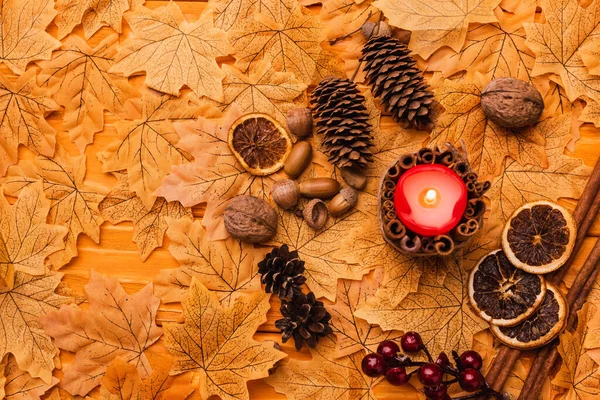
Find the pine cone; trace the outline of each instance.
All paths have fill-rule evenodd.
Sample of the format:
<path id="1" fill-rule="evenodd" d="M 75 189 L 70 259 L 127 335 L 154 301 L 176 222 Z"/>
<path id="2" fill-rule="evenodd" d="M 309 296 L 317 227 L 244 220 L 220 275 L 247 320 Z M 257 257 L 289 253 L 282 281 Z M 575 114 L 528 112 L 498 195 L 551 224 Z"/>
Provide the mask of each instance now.
<path id="1" fill-rule="evenodd" d="M 293 335 L 296 349 L 300 350 L 305 342 L 310 347 L 315 347 L 320 338 L 333 332 L 329 324 L 331 317 L 321 301 L 317 301 L 313 293 L 311 292 L 307 295 L 300 293 L 289 302 L 285 302 L 281 305 L 280 312 L 284 318 L 276 321 L 275 326 L 282 331 L 282 340 L 285 344 Z"/>
<path id="2" fill-rule="evenodd" d="M 372 127 L 369 121 L 369 115 L 364 103 L 365 99 L 358 89 L 355 83 L 347 79 L 342 79 L 335 77 L 327 77 L 320 82 L 311 95 L 311 103 L 316 121 L 317 133 L 324 135 L 322 145 L 331 162 L 340 168 L 349 167 L 366 168 L 368 163 L 373 161 L 373 156 L 370 149 L 373 145 Z"/>
<path id="3" fill-rule="evenodd" d="M 267 285 L 265 289 L 267 293 L 273 293 L 279 296 L 280 299 L 285 300 L 292 299 L 294 295 L 301 292 L 300 287 L 305 283 L 306 278 L 302 275 L 305 269 L 304 265 L 304 261 L 300 260 L 297 251 L 290 252 L 287 244 L 285 244 L 278 248 L 275 248 L 269 253 L 265 257 L 262 261 L 258 263 L 259 269 L 258 271 L 261 275 L 261 283 Z"/>
<path id="4" fill-rule="evenodd" d="M 421 70 L 417 69 L 415 60 L 410 56 L 410 52 L 406 45 L 397 39 L 383 36 L 374 36 L 364 46 L 361 59 L 365 64 L 364 68 L 367 79 L 371 85 L 374 96 L 381 98 L 382 103 L 398 122 L 404 122 L 405 126 L 415 128 L 419 130 L 430 130 L 433 126 L 434 95 L 429 89 L 425 81 Z"/>

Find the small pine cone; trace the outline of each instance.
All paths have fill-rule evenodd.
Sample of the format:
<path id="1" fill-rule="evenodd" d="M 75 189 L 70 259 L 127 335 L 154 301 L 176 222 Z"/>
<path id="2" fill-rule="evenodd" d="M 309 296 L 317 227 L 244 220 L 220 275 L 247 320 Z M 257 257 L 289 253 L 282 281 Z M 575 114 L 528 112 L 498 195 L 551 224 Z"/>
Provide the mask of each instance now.
<path id="1" fill-rule="evenodd" d="M 358 89 L 355 83 L 347 79 L 342 79 L 335 77 L 327 77 L 320 82 L 311 95 L 311 103 L 316 121 L 317 133 L 324 135 L 322 145 L 331 162 L 340 168 L 345 167 L 366 168 L 368 163 L 373 161 L 373 156 L 370 148 L 373 147 L 372 127 L 369 121 L 369 114 L 364 104 L 365 99 Z"/>
<path id="2" fill-rule="evenodd" d="M 279 296 L 280 299 L 285 300 L 292 299 L 294 295 L 301 292 L 301 287 L 307 279 L 302 275 L 305 269 L 304 265 L 304 261 L 300 260 L 297 251 L 289 251 L 288 245 L 285 244 L 278 248 L 275 248 L 269 253 L 265 257 L 262 261 L 258 263 L 259 269 L 258 271 L 261 275 L 261 283 L 266 285 L 265 289 L 267 293 L 273 293 Z"/>
<path id="3" fill-rule="evenodd" d="M 284 318 L 276 321 L 275 325 L 282 333 L 282 340 L 285 344 L 293 335 L 296 349 L 300 350 L 305 342 L 311 348 L 315 347 L 320 338 L 332 333 L 332 328 L 328 325 L 331 317 L 321 301 L 317 301 L 313 293 L 311 292 L 307 295 L 300 293 L 290 301 L 282 303 L 280 311 Z"/>
<path id="4" fill-rule="evenodd" d="M 370 39 L 363 48 L 361 60 L 365 62 L 366 77 L 372 87 L 374 96 L 381 98 L 381 102 L 397 121 L 404 123 L 406 127 L 415 128 L 419 130 L 430 130 L 433 126 L 433 115 L 435 103 L 433 94 L 429 89 L 424 79 L 422 71 L 417 68 L 415 60 L 410 56 L 410 52 L 406 45 L 397 39 L 383 36 L 375 36 Z"/>

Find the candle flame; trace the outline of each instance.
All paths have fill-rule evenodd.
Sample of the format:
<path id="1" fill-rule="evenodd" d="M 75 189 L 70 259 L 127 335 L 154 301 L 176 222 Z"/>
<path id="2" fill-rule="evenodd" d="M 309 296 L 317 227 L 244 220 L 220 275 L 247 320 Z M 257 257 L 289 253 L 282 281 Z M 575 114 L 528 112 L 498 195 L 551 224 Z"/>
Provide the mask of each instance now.
<path id="1" fill-rule="evenodd" d="M 432 189 L 430 189 L 426 192 L 424 200 L 426 204 L 434 204 L 437 198 L 437 194 L 436 190 Z"/>

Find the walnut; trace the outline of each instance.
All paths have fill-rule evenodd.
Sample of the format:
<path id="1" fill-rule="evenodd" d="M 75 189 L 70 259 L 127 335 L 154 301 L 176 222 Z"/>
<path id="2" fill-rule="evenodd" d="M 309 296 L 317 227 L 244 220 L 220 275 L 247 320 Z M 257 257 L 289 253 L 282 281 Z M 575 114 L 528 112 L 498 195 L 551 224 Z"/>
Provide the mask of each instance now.
<path id="1" fill-rule="evenodd" d="M 488 119 L 503 127 L 510 128 L 521 128 L 535 123 L 543 112 L 544 106 L 542 95 L 534 86 L 524 81 L 512 78 L 502 78 L 491 81 L 483 90 L 481 96 L 481 105 L 484 112 Z"/>
<path id="2" fill-rule="evenodd" d="M 243 195 L 232 199 L 227 206 L 224 215 L 224 224 L 226 229 L 233 237 L 248 243 L 259 243 L 267 241 L 275 235 L 278 223 L 276 211 L 266 202 L 253 196 Z"/>

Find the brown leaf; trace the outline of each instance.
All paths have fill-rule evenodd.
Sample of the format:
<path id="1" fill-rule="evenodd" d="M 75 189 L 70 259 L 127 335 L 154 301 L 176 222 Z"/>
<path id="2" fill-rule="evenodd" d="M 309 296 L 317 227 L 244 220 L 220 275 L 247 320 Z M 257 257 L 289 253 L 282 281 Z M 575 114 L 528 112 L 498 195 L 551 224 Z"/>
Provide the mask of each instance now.
<path id="1" fill-rule="evenodd" d="M 238 297 L 231 307 L 224 308 L 219 304 L 216 294 L 208 290 L 197 279 L 193 278 L 188 294 L 183 301 L 184 313 L 186 319 L 184 324 L 165 324 L 165 345 L 168 351 L 175 356 L 175 363 L 171 370 L 172 376 L 193 370 L 200 375 L 200 397 L 207 400 L 210 396 L 217 396 L 224 400 L 235 399 L 249 399 L 248 389 L 246 385 L 248 381 L 266 377 L 270 368 L 286 355 L 274 348 L 272 343 L 264 343 L 254 340 L 253 336 L 259 326 L 266 321 L 266 314 L 269 308 L 269 295 L 261 293 Z"/>
<path id="2" fill-rule="evenodd" d="M 233 51 L 227 40 L 226 32 L 213 27 L 213 18 L 210 12 L 204 14 L 196 21 L 192 23 L 187 22 L 175 2 L 169 2 L 167 6 L 151 10 L 141 7 L 125 17 L 135 34 L 120 45 L 116 64 L 111 68 L 111 72 L 121 72 L 126 76 L 145 71 L 146 77 L 145 83 L 150 87 L 165 93 L 177 96 L 181 87 L 185 84 L 199 96 L 206 96 L 220 102 L 223 97 L 221 82 L 224 76 L 214 58 L 229 55 Z"/>
<path id="3" fill-rule="evenodd" d="M 160 300 L 152 294 L 152 283 L 147 285 L 133 296 L 128 295 L 116 279 L 103 276 L 92 270 L 89 282 L 85 287 L 86 296 L 89 304 L 89 309 L 83 310 L 76 306 L 64 306 L 40 319 L 46 333 L 53 337 L 57 345 L 62 349 L 76 354 L 74 363 L 65 369 L 61 386 L 74 395 L 84 395 L 98 385 L 109 365 L 116 357 L 122 357 L 125 361 L 135 364 L 143 379 L 151 374 L 152 370 L 144 351 L 162 336 L 162 330 L 154 323 Z"/>
<path id="4" fill-rule="evenodd" d="M 162 246 L 164 234 L 168 227 L 168 218 L 186 218 L 191 221 L 193 217 L 191 210 L 183 207 L 178 201 L 168 202 L 162 197 L 156 198 L 150 210 L 146 209 L 140 197 L 128 190 L 127 176 L 125 172 L 113 173 L 117 177 L 118 185 L 99 203 L 98 208 L 103 217 L 113 224 L 131 220 L 134 226 L 133 240 L 137 245 L 141 260 L 145 261 L 152 251 L 158 247 Z"/>
<path id="5" fill-rule="evenodd" d="M 54 9 L 54 0 L 1 0 L 0 5 L 0 19 L 2 23 L 2 29 L 0 33 L 0 63 L 4 63 L 16 74 L 24 74 L 27 64 L 33 61 L 50 59 L 52 51 L 60 46 L 60 42 L 44 31 L 54 18 L 57 13 Z M 23 83 L 29 81 L 24 79 Z"/>
<path id="6" fill-rule="evenodd" d="M 207 8 L 214 10 L 214 22 L 216 27 L 228 31 L 239 26 L 246 18 L 252 18 L 255 13 L 260 13 L 268 16 L 274 20 L 287 19 L 298 3 L 294 0 L 209 0 Z"/>
<path id="7" fill-rule="evenodd" d="M 13 289 L 0 288 L 0 356 L 4 357 L 7 353 L 12 353 L 20 369 L 27 372 L 34 378 L 40 378 L 47 384 L 51 384 L 54 365 L 54 357 L 60 352 L 48 335 L 44 331 L 39 319 L 62 305 L 70 303 L 72 299 L 58 295 L 54 291 L 60 282 L 63 274 L 53 272 L 36 277 L 17 272 L 15 276 Z"/>
<path id="8" fill-rule="evenodd" d="M 329 308 L 332 318 L 330 323 L 336 337 L 336 358 L 350 355 L 357 352 L 375 352 L 379 343 L 385 340 L 399 340 L 402 332 L 394 331 L 384 332 L 380 327 L 371 325 L 362 319 L 355 317 L 354 312 L 364 306 L 369 297 L 374 296 L 382 279 L 383 271 L 379 269 L 373 272 L 372 278 L 360 281 L 338 280 L 338 291 L 335 305 Z"/>
<path id="9" fill-rule="evenodd" d="M 379 0 L 374 2 L 374 6 L 382 10 L 393 26 L 412 31 L 409 48 L 426 59 L 436 50 L 444 46 L 452 48 L 455 52 L 459 52 L 463 45 L 467 34 L 468 25 L 475 22 L 484 23 L 497 22 L 493 11 L 501 0 L 479 0 L 475 1 L 463 0 L 458 0 L 450 2 L 442 1 L 431 3 L 418 0 L 397 1 L 393 0 Z"/>
<path id="10" fill-rule="evenodd" d="M 10 205 L 4 196 L 0 196 L 0 281 L 4 286 L 13 287 L 15 271 L 18 271 L 33 275 L 43 275 L 46 271 L 44 261 L 49 255 L 61 250 L 64 246 L 63 239 L 67 233 L 67 229 L 62 226 L 45 224 L 51 203 L 45 198 L 41 183 L 37 182 L 25 188 L 20 194 L 14 205 Z"/>
<path id="11" fill-rule="evenodd" d="M 54 52 L 53 60 L 39 63 L 42 69 L 38 76 L 41 86 L 50 88 L 54 99 L 65 108 L 63 127 L 69 131 L 70 138 L 78 147 L 83 154 L 86 145 L 92 142 L 94 133 L 101 131 L 104 126 L 103 110 L 105 109 L 118 116 L 124 118 L 128 115 L 125 105 L 129 98 L 139 96 L 137 89 L 130 85 L 126 78 L 107 72 L 114 63 L 114 58 L 118 41 L 118 35 L 114 34 L 107 37 L 93 49 L 82 39 L 76 35 L 71 35 L 64 41 L 60 50 Z"/>
<path id="12" fill-rule="evenodd" d="M 3 376 L 6 383 L 3 387 L 4 395 L 0 397 L 9 400 L 39 400 L 43 394 L 58 383 L 59 379 L 52 376 L 50 384 L 45 383 L 41 378 L 34 378 L 28 373 L 20 370 L 14 358 L 9 355 L 2 363 L 2 368 L 4 369 Z"/>
<path id="13" fill-rule="evenodd" d="M 12 170 L 2 184 L 7 193 L 14 196 L 24 188 L 42 179 L 44 185 L 44 191 L 50 202 L 50 213 L 46 222 L 53 224 L 68 227 L 68 234 L 64 237 L 65 250 L 50 256 L 50 260 L 54 268 L 59 268 L 77 255 L 77 238 L 82 232 L 98 243 L 99 241 L 100 226 L 103 221 L 96 207 L 108 190 L 98 184 L 84 181 L 86 160 L 86 155 L 71 157 L 60 146 L 54 158 L 39 156 L 32 162 L 27 161 L 20 164 L 21 168 Z"/>
<path id="14" fill-rule="evenodd" d="M 56 6 L 58 13 L 55 22 L 58 28 L 58 37 L 61 39 L 71 32 L 75 26 L 81 24 L 83 28 L 85 38 L 88 39 L 102 27 L 108 25 L 117 32 L 121 34 L 122 17 L 124 12 L 134 10 L 139 6 L 143 4 L 145 0 L 58 0 Z"/>
<path id="15" fill-rule="evenodd" d="M 44 118 L 51 112 L 60 108 L 48 95 L 48 91 L 37 86 L 35 82 L 35 69 L 31 68 L 26 72 L 15 82 L 10 81 L 0 72 L 0 175 L 4 175 L 8 167 L 17 162 L 19 144 L 23 144 L 37 155 L 52 156 L 55 150 L 55 130 Z"/>
<path id="16" fill-rule="evenodd" d="M 200 221 L 192 221 L 185 219 L 172 219 L 168 218 L 169 228 L 167 232 L 170 240 L 169 251 L 181 266 L 175 269 L 163 269 L 155 281 L 155 293 L 161 298 L 164 303 L 179 302 L 183 298 L 189 287 L 194 277 L 210 290 L 216 293 L 222 306 L 228 307 L 241 295 L 261 290 L 259 281 L 257 263 L 262 260 L 269 249 L 265 248 L 256 248 L 252 245 L 230 237 L 224 240 L 214 241 L 209 241 Z"/>

